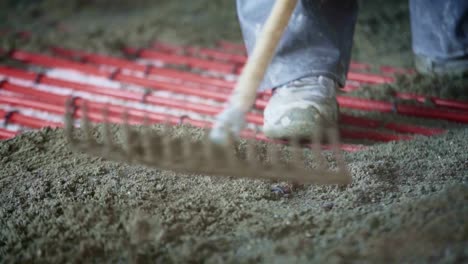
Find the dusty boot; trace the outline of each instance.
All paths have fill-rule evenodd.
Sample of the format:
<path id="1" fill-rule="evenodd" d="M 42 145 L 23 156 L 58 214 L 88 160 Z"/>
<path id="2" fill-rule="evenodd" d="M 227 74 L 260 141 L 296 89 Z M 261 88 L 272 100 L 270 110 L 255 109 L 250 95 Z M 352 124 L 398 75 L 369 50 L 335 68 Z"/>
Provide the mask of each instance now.
<path id="1" fill-rule="evenodd" d="M 337 86 L 336 82 L 329 78 L 321 76 L 319 77 L 307 77 L 293 81 L 283 86 L 276 88 L 273 95 L 267 105 L 264 112 L 264 122 L 263 131 L 266 136 L 274 139 L 297 138 L 310 138 L 311 136 L 321 124 L 328 125 L 336 125 L 338 117 L 338 107 L 336 99 L 336 92 Z"/>
<path id="2" fill-rule="evenodd" d="M 440 60 L 435 60 L 425 56 L 421 55 L 414 55 L 415 66 L 418 72 L 422 74 L 429 75 L 451 75 L 468 74 L 468 57 L 458 58 L 460 59 Z"/>

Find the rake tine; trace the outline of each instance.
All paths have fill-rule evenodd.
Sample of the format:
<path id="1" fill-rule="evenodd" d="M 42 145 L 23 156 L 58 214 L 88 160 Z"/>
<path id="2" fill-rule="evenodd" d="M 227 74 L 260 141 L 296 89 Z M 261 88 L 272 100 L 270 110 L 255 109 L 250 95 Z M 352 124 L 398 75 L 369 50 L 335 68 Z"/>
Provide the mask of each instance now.
<path id="1" fill-rule="evenodd" d="M 187 165 L 187 167 L 192 168 L 195 166 L 195 160 L 192 156 L 193 152 L 192 151 L 192 144 L 191 140 L 188 136 L 188 130 L 187 126 L 186 126 L 182 124 L 183 134 L 187 136 L 185 136 L 180 139 L 181 141 L 181 154 L 184 161 Z"/>
<path id="2" fill-rule="evenodd" d="M 247 167 L 254 169 L 258 166 L 257 163 L 258 162 L 256 156 L 256 148 L 254 142 L 250 141 L 252 140 L 247 140 L 246 145 L 246 163 Z"/>
<path id="3" fill-rule="evenodd" d="M 256 147 L 254 142 L 252 139 L 248 139 L 247 141 L 246 139 L 246 159 L 247 163 L 254 167 L 254 165 L 255 167 L 257 162 L 256 151 Z M 254 136 L 254 140 L 257 136 L 259 131 L 255 130 Z"/>
<path id="4" fill-rule="evenodd" d="M 239 162 L 236 156 L 235 143 L 235 142 L 234 138 L 230 138 L 228 142 L 224 147 L 223 145 L 225 156 L 226 162 L 226 166 L 229 168 L 233 168 L 235 169 L 240 167 Z"/>
<path id="5" fill-rule="evenodd" d="M 168 136 L 170 135 L 169 120 L 166 119 L 163 124 L 161 141 L 162 155 L 161 159 L 163 164 L 168 165 L 172 164 L 171 163 L 172 155 L 173 155 L 171 143 L 171 138 Z"/>
<path id="6" fill-rule="evenodd" d="M 149 119 L 147 115 L 145 115 L 144 118 L 143 122 L 142 137 L 144 151 L 146 158 L 147 156 L 149 160 L 152 160 L 152 155 L 151 138 L 151 134 L 149 126 Z"/>
<path id="7" fill-rule="evenodd" d="M 103 118 L 103 135 L 104 151 L 106 156 L 109 155 L 113 148 L 113 142 L 112 138 L 113 138 L 109 123 L 109 113 L 108 108 L 104 107 L 102 112 Z"/>
<path id="8" fill-rule="evenodd" d="M 156 146 L 156 142 L 153 142 L 152 139 L 153 139 L 148 116 L 145 115 L 144 118 L 143 122 L 142 137 L 143 153 L 144 151 L 143 158 L 148 164 L 152 164 L 155 162 L 156 158 L 155 152 L 155 148 L 160 146 Z"/>
<path id="9" fill-rule="evenodd" d="M 338 170 L 338 172 L 343 173 L 346 178 L 350 178 L 348 179 L 351 180 L 350 175 L 350 173 L 349 173 L 340 148 L 340 143 L 338 130 L 335 128 L 330 128 L 328 132 L 329 136 L 330 143 L 335 156 L 336 161 Z"/>
<path id="10" fill-rule="evenodd" d="M 203 143 L 203 152 L 206 166 L 207 166 L 208 169 L 210 169 L 217 165 L 215 164 L 214 163 L 214 151 L 213 147 L 214 147 L 211 141 L 207 132 L 205 132 Z"/>
<path id="11" fill-rule="evenodd" d="M 84 142 L 89 145 L 92 144 L 93 138 L 92 139 L 91 126 L 90 121 L 88 115 L 88 107 L 86 101 L 83 102 L 82 111 L 82 116 L 80 125 L 83 130 L 84 134 Z"/>
<path id="12" fill-rule="evenodd" d="M 271 168 L 277 168 L 281 167 L 281 152 L 280 147 L 278 143 L 270 143 L 267 148 L 267 157 L 269 157 L 270 163 Z"/>
<path id="13" fill-rule="evenodd" d="M 132 144 L 131 131 L 128 119 L 129 119 L 129 115 L 126 109 L 123 113 L 122 117 L 123 123 L 123 139 L 124 147 L 126 154 L 128 160 L 131 160 L 133 155 Z"/>
<path id="14" fill-rule="evenodd" d="M 317 128 L 312 135 L 311 140 L 312 147 L 312 151 L 314 156 L 317 161 L 317 169 L 320 170 L 324 170 L 325 168 L 326 161 L 324 157 L 322 156 L 321 151 L 321 144 L 322 140 L 323 130 L 322 126 L 318 126 Z"/>
<path id="15" fill-rule="evenodd" d="M 304 158 L 303 151 L 300 144 L 300 139 L 298 138 L 293 138 L 291 141 L 291 147 L 290 151 L 291 157 L 291 164 L 292 164 L 294 168 L 301 168 L 304 164 Z"/>
<path id="16" fill-rule="evenodd" d="M 64 128 L 65 136 L 72 145 L 76 145 L 76 140 L 73 135 L 74 128 L 73 107 L 73 99 L 71 98 L 66 101 L 66 109 L 64 121 Z"/>

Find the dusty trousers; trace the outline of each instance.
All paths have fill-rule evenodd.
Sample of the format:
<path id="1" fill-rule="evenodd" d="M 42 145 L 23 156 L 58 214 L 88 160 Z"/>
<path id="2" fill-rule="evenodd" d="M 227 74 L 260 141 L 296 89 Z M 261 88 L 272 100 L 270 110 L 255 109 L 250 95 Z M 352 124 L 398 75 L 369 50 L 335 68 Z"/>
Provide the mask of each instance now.
<path id="1" fill-rule="evenodd" d="M 294 80 L 307 76 L 316 76 L 321 75 L 334 79 L 341 87 L 345 83 L 349 65 L 355 24 L 358 12 L 358 5 L 356 0 L 329 0 L 325 1 L 307 0 L 300 0 L 295 10 L 262 84 L 261 89 L 277 87 Z M 468 52 L 468 0 L 410 0 L 411 25 L 413 36 L 413 51 L 417 54 L 431 58 L 446 59 L 467 56 Z M 253 49 L 256 39 L 274 4 L 274 0 L 237 0 L 237 11 L 246 47 L 249 52 Z"/>

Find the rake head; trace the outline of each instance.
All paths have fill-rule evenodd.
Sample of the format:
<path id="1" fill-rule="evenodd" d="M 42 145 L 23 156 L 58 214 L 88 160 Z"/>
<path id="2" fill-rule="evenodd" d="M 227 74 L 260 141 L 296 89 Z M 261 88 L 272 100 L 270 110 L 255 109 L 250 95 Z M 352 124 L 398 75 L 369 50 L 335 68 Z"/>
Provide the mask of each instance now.
<path id="1" fill-rule="evenodd" d="M 123 115 L 123 142 L 119 143 L 114 141 L 109 122 L 107 122 L 107 109 L 103 111 L 102 141 L 92 136 L 93 129 L 88 118 L 86 103 L 82 108 L 82 117 L 80 122 L 82 138 L 75 136 L 74 119 L 74 108 L 70 100 L 66 105 L 65 128 L 65 134 L 71 146 L 74 150 L 102 157 L 106 159 L 134 164 L 139 164 L 183 173 L 220 176 L 287 181 L 300 184 L 338 184 L 342 185 L 351 183 L 351 176 L 348 171 L 338 146 L 338 133 L 336 128 L 328 129 L 323 133 L 316 133 L 316 135 L 326 134 L 335 154 L 336 168 L 330 169 L 326 167 L 326 158 L 321 155 L 320 136 L 314 136 L 311 140 L 315 164 L 311 169 L 310 163 L 309 152 L 302 149 L 299 141 L 295 140 L 291 141 L 291 146 L 285 150 L 277 144 L 268 144 L 266 153 L 260 153 L 253 139 L 241 145 L 233 140 L 227 145 L 220 145 L 212 143 L 209 139 L 207 130 L 203 140 L 195 141 L 188 137 L 176 138 L 170 134 L 169 125 L 165 125 L 162 132 L 153 131 L 148 126 L 144 126 L 141 132 L 131 128 L 127 121 L 127 116 Z M 259 156 L 266 157 L 261 161 Z"/>

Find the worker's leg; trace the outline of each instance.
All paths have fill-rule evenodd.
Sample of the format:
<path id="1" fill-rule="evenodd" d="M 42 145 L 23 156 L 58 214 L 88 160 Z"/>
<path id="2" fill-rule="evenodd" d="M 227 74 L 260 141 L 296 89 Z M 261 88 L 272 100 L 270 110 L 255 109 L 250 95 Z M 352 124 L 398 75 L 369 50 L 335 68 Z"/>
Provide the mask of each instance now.
<path id="1" fill-rule="evenodd" d="M 429 73 L 442 74 L 468 72 L 468 1 L 464 0 L 410 0 L 411 23 L 413 40 L 413 50 L 415 54 L 415 60 L 417 69 L 423 73 Z"/>
<path id="2" fill-rule="evenodd" d="M 325 1 L 307 0 L 300 0 L 287 29 L 280 43 L 279 47 L 265 78 L 262 88 L 270 88 L 282 85 L 305 76 L 325 76 L 337 81 L 340 85 L 344 85 L 349 63 L 355 23 L 357 12 L 357 3 L 353 0 L 329 0 Z M 247 49 L 251 51 L 255 45 L 255 41 L 275 2 L 271 0 L 237 0 L 238 15 Z"/>
<path id="3" fill-rule="evenodd" d="M 309 0 L 300 0 L 295 10 L 266 75 L 261 88 L 276 88 L 264 112 L 264 125 L 263 130 L 266 135 L 273 138 L 310 137 L 317 129 L 325 124 L 335 125 L 338 118 L 338 109 L 336 99 L 336 90 L 338 86 L 343 86 L 345 82 L 349 63 L 357 11 L 357 3 L 353 0 L 329 0 L 325 1 Z M 269 14 L 275 1 L 271 0 L 237 0 L 238 14 L 248 52 L 252 50 L 263 25 Z"/>

